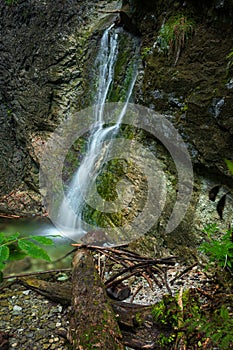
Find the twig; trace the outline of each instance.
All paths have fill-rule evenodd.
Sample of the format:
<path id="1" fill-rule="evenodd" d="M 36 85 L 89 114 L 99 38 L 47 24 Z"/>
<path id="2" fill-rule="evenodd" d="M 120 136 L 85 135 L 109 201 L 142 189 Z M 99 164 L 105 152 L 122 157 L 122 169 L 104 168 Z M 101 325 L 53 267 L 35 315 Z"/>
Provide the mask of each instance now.
<path id="1" fill-rule="evenodd" d="M 111 250 L 110 251 L 116 250 L 116 247 L 115 248 L 113 247 L 108 247 L 92 245 L 80 243 L 72 243 L 71 246 L 77 247 L 77 249 L 83 248 L 92 249 Z M 123 245 L 118 245 L 117 247 L 126 247 L 129 245 L 127 244 L 121 244 Z"/>
<path id="2" fill-rule="evenodd" d="M 177 302 L 180 309 L 180 316 L 178 319 L 178 328 L 181 328 L 182 324 L 183 326 L 184 316 L 183 299 L 183 288 L 182 286 L 179 292 L 178 297 L 178 298 Z M 175 341 L 175 346 L 174 350 L 178 350 L 178 346 L 183 349 L 186 350 L 186 345 L 184 341 L 184 334 L 180 335 L 181 334 L 177 333 L 176 342 Z"/>
<path id="3" fill-rule="evenodd" d="M 114 253 L 117 255 L 124 256 L 125 254 L 128 260 L 142 261 L 149 262 L 153 262 L 156 264 L 174 265 L 176 261 L 171 261 L 177 258 L 176 256 L 172 256 L 164 258 L 157 259 L 153 259 L 146 257 L 144 257 L 132 252 L 125 249 L 120 250 L 115 247 L 103 247 L 99 246 L 82 244 L 75 243 L 70 245 L 78 248 L 76 249 L 87 248 L 85 249 L 96 250 L 100 250 L 104 252 L 106 251 Z M 122 244 L 124 245 L 116 246 L 119 248 L 128 246 L 128 244 Z M 131 256 L 134 259 L 130 259 Z"/>
<path id="4" fill-rule="evenodd" d="M 18 274 L 11 276 L 12 275 L 6 276 L 4 276 L 3 279 L 10 279 L 24 277 L 30 276 L 39 275 L 50 273 L 54 273 L 61 272 L 70 271 L 73 269 L 69 268 L 65 268 L 61 269 L 56 269 L 41 271 L 35 272 L 31 272 L 22 274 Z"/>
<path id="5" fill-rule="evenodd" d="M 170 287 L 168 283 L 167 272 L 167 268 L 164 272 L 164 279 L 165 285 L 170 295 L 172 295 L 172 292 Z"/>
<path id="6" fill-rule="evenodd" d="M 130 303 L 133 303 L 133 301 L 136 296 L 140 291 L 143 287 L 142 285 L 140 286 L 139 286 L 130 299 Z"/>
<path id="7" fill-rule="evenodd" d="M 202 289 L 197 287 L 198 288 L 196 288 L 198 292 L 211 300 L 214 300 L 214 297 L 207 292 Z"/>
<path id="8" fill-rule="evenodd" d="M 171 285 L 178 279 L 188 272 L 193 269 L 193 267 L 197 266 L 197 263 L 195 263 L 190 266 L 186 268 L 177 275 L 170 281 Z"/>
<path id="9" fill-rule="evenodd" d="M 102 250 L 96 250 L 100 253 L 103 254 L 109 258 L 111 260 L 118 264 L 120 263 L 121 265 L 127 268 L 129 266 L 123 261 L 119 262 L 119 260 L 110 254 L 111 253 L 100 251 Z"/>
<path id="10" fill-rule="evenodd" d="M 117 10 L 98 10 L 98 12 L 103 13 L 109 14 L 114 13 L 121 13 L 125 11 L 119 10 L 115 9 Z"/>
<path id="11" fill-rule="evenodd" d="M 98 254 L 98 262 L 97 266 L 98 272 L 101 278 L 102 273 L 101 275 L 101 256 L 102 255 Z"/>
<path id="12" fill-rule="evenodd" d="M 152 274 L 152 278 L 156 284 L 157 284 L 160 289 L 164 288 L 163 287 L 161 283 L 159 281 L 155 276 L 156 275 Z"/>
<path id="13" fill-rule="evenodd" d="M 115 279 L 110 282 L 107 281 L 105 282 L 106 288 L 109 288 L 114 285 L 114 284 L 123 282 L 125 280 L 130 278 L 131 277 L 140 273 L 139 271 L 135 271 L 131 273 L 116 280 Z"/>
<path id="14" fill-rule="evenodd" d="M 0 214 L 0 217 L 5 218 L 12 219 L 16 218 L 20 218 L 24 216 L 22 216 L 13 214 Z"/>
<path id="15" fill-rule="evenodd" d="M 144 272 L 141 273 L 142 277 L 144 277 L 148 283 L 151 289 L 153 290 L 153 284 L 149 276 Z"/>
<path id="16" fill-rule="evenodd" d="M 56 260 L 52 261 L 53 264 L 59 262 L 67 257 L 76 251 L 76 248 L 73 249 L 67 253 L 63 256 L 59 258 Z"/>
<path id="17" fill-rule="evenodd" d="M 132 265 L 129 266 L 124 269 L 121 269 L 120 271 L 110 278 L 109 279 L 106 283 L 108 283 L 114 280 L 118 277 L 128 272 L 139 268 L 143 268 L 148 266 L 148 264 L 144 262 L 143 262 L 141 263 L 140 263 Z"/>

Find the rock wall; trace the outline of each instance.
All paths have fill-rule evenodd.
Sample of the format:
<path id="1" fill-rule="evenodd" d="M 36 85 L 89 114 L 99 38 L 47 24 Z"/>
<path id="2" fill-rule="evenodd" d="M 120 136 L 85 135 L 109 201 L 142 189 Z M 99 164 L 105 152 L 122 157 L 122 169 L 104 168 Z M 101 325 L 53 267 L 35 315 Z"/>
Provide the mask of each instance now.
<path id="1" fill-rule="evenodd" d="M 0 167 L 1 171 L 0 182 L 0 211 L 29 214 L 41 211 L 41 200 L 38 189 L 38 181 L 39 157 L 48 134 L 56 128 L 60 121 L 68 117 L 68 114 L 89 104 L 87 90 L 88 78 L 85 79 L 94 57 L 96 48 L 97 37 L 104 20 L 106 27 L 107 16 L 98 12 L 102 7 L 111 9 L 119 6 L 115 1 L 107 5 L 104 1 L 89 1 L 69 0 L 61 1 L 19 0 L 9 6 L 3 0 L 0 5 L 1 20 L 0 27 L 0 45 L 1 49 L 0 62 L 0 114 L 1 132 L 0 142 L 1 154 Z"/>
<path id="2" fill-rule="evenodd" d="M 168 220 L 170 213 L 169 209 L 164 211 L 156 230 L 146 244 L 150 244 L 150 249 L 157 246 L 158 251 L 168 250 L 190 258 L 196 247 L 204 237 L 201 231 L 206 224 L 215 222 L 225 230 L 232 221 L 232 195 L 229 194 L 222 221 L 216 211 L 216 203 L 209 200 L 208 193 L 211 187 L 218 183 L 223 184 L 223 193 L 232 189 L 233 179 L 223 159 L 232 159 L 233 123 L 233 70 L 229 66 L 229 61 L 227 57 L 233 48 L 233 39 L 232 35 L 233 23 L 233 1 L 158 1 L 154 2 L 148 1 L 142 2 L 135 0 L 129 1 L 125 0 L 124 5 L 130 7 L 132 19 L 140 32 L 142 37 L 142 45 L 141 52 L 143 63 L 139 75 L 136 91 L 136 102 L 164 115 L 175 127 L 186 143 L 191 157 L 195 176 L 193 197 L 186 216 L 182 223 L 172 234 L 164 235 L 164 223 Z M 177 53 L 178 49 L 170 49 L 166 52 L 161 50 L 160 33 L 162 26 L 171 21 L 182 17 L 192 22 L 192 34 L 186 37 L 180 47 L 179 57 Z M 177 42 L 179 42 L 177 27 Z"/>
<path id="3" fill-rule="evenodd" d="M 146 1 L 142 3 L 136 0 L 124 0 L 124 5 L 128 4 L 131 9 L 131 16 L 141 33 L 143 41 L 141 53 L 144 63 L 137 93 L 137 102 L 160 112 L 174 116 L 174 123 L 189 144 L 194 163 L 208 168 L 210 173 L 230 175 L 222 158 L 232 158 L 231 146 L 233 121 L 232 114 L 233 101 L 232 97 L 233 91 L 232 79 L 233 75 L 232 66 L 229 71 L 229 60 L 226 56 L 232 51 L 233 43 L 232 35 L 233 21 L 233 1 L 195 1 L 189 0 L 185 2 L 175 1 L 158 1 L 154 2 Z M 180 16 L 192 21 L 193 33 L 186 39 L 181 51 L 176 63 L 176 52 L 162 53 L 159 46 L 158 38 L 161 27 L 171 19 Z"/>

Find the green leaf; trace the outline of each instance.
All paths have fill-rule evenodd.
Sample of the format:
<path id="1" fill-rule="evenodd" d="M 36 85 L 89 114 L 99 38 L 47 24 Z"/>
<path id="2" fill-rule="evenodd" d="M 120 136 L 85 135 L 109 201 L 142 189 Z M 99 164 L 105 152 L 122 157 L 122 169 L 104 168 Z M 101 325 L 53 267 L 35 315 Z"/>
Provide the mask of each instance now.
<path id="1" fill-rule="evenodd" d="M 24 259 L 27 255 L 28 254 L 24 252 L 19 250 L 14 250 L 16 251 L 10 252 L 9 262 L 10 261 L 12 261 Z"/>
<path id="2" fill-rule="evenodd" d="M 227 159 L 225 159 L 225 162 L 232 175 L 233 175 L 233 161 L 231 161 Z"/>
<path id="3" fill-rule="evenodd" d="M 15 234 L 9 236 L 5 235 L 5 242 L 9 242 L 14 241 L 20 236 L 20 233 L 16 232 Z"/>
<path id="4" fill-rule="evenodd" d="M 28 240 L 19 240 L 18 243 L 19 247 L 24 251 L 26 251 L 28 255 L 34 258 L 39 258 L 43 259 L 47 261 L 51 261 L 51 260 L 46 251 L 32 242 Z"/>
<path id="5" fill-rule="evenodd" d="M 219 226 L 218 228 L 217 224 L 209 224 L 205 226 L 203 231 L 208 234 L 208 238 L 209 237 L 214 234 L 218 232 L 219 230 Z"/>
<path id="6" fill-rule="evenodd" d="M 41 236 L 30 236 L 30 238 L 34 240 L 43 245 L 52 245 L 54 244 L 53 240 L 47 237 Z"/>
<path id="7" fill-rule="evenodd" d="M 6 246 L 0 246 L 0 261 L 3 262 L 8 260 L 9 256 L 9 248 Z"/>
<path id="8" fill-rule="evenodd" d="M 3 275 L 2 271 L 0 271 L 0 283 L 4 282 L 3 281 Z M 1 270 L 1 266 L 0 269 Z"/>
<path id="9" fill-rule="evenodd" d="M 220 316 L 225 319 L 228 318 L 229 318 L 229 313 L 227 309 L 228 308 L 222 307 L 221 306 L 220 312 Z"/>
<path id="10" fill-rule="evenodd" d="M 6 241 L 6 237 L 5 233 L 0 232 L 0 244 L 4 243 Z"/>
<path id="11" fill-rule="evenodd" d="M 19 260 L 25 258 L 27 256 L 26 252 L 22 251 L 20 247 L 18 246 L 18 242 L 15 242 L 8 245 L 8 246 L 10 250 L 9 262 L 10 261 Z"/>
<path id="12" fill-rule="evenodd" d="M 5 263 L 4 265 L 1 261 L 0 264 L 0 271 L 4 269 L 5 267 Z"/>

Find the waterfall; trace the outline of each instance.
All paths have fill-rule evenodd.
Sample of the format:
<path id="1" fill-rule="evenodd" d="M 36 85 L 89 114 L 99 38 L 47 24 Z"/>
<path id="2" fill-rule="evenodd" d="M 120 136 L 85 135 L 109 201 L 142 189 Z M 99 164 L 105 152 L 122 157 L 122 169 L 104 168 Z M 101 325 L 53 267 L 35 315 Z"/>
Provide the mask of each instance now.
<path id="1" fill-rule="evenodd" d="M 94 118 L 95 122 L 92 131 L 91 129 L 87 147 L 87 151 L 72 179 L 60 206 L 58 214 L 57 223 L 63 232 L 78 241 L 88 230 L 82 219 L 82 213 L 84 205 L 90 195 L 91 197 L 91 190 L 102 167 L 108 150 L 102 146 L 106 140 L 110 140 L 115 137 L 120 127 L 130 99 L 137 76 L 137 71 L 135 68 L 127 88 L 124 104 L 119 113 L 117 121 L 114 125 L 108 126 L 104 125 L 103 115 L 106 101 L 107 101 L 114 79 L 114 70 L 118 55 L 119 45 L 119 30 L 115 30 L 112 24 L 104 33 L 102 37 L 98 54 L 94 65 L 98 68 L 97 92 L 95 98 Z"/>

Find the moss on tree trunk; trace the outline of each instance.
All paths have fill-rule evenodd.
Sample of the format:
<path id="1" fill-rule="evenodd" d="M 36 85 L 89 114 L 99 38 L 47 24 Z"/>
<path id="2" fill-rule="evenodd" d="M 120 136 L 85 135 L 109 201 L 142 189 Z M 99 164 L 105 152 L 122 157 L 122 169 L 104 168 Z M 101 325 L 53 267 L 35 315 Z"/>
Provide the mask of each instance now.
<path id="1" fill-rule="evenodd" d="M 71 311 L 71 319 L 68 337 L 73 349 L 99 349 L 118 350 L 125 349 L 121 343 L 121 334 L 111 306 L 108 301 L 104 286 L 94 265 L 93 259 L 90 253 L 84 249 L 76 251 L 73 260 L 72 290 Z"/>

